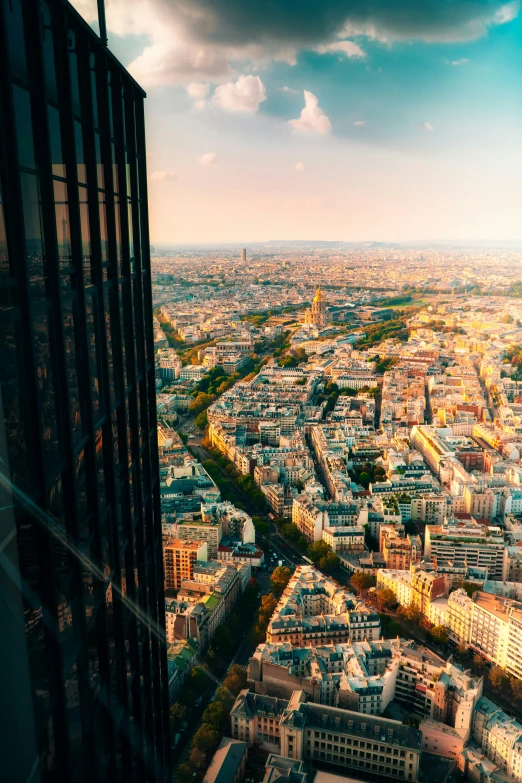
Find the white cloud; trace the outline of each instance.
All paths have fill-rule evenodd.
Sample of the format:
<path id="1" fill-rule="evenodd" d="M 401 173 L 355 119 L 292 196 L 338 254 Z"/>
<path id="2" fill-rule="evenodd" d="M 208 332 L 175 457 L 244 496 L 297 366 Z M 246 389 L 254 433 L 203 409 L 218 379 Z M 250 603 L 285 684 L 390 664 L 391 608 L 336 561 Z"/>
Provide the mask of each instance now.
<path id="1" fill-rule="evenodd" d="M 450 64 L 453 66 L 460 66 L 465 64 L 469 62 L 470 61 L 466 58 L 462 58 L 460 59 L 451 61 Z"/>
<path id="2" fill-rule="evenodd" d="M 264 86 L 259 76 L 247 75 L 243 75 L 235 82 L 230 82 L 217 87 L 212 100 L 215 104 L 228 111 L 241 111 L 254 112 L 258 110 L 260 104 L 266 100 L 266 94 Z"/>
<path id="3" fill-rule="evenodd" d="M 286 85 L 280 87 L 279 90 L 286 93 L 293 94 L 298 94 L 301 92 L 298 90 L 290 87 Z"/>
<path id="4" fill-rule="evenodd" d="M 427 131 L 428 132 L 432 132 L 434 131 L 434 127 L 428 122 L 424 122 L 421 126 L 423 130 Z"/>
<path id="5" fill-rule="evenodd" d="M 357 120 L 352 123 L 354 127 L 362 127 L 366 126 L 366 121 L 364 120 Z"/>
<path id="6" fill-rule="evenodd" d="M 186 90 L 190 97 L 191 97 L 195 100 L 203 99 L 208 95 L 209 91 L 209 85 L 203 82 L 192 82 L 187 86 Z"/>
<path id="7" fill-rule="evenodd" d="M 170 180 L 177 180 L 178 176 L 177 176 L 176 172 L 172 171 L 159 170 L 155 170 L 148 176 L 148 180 L 152 182 Z"/>
<path id="8" fill-rule="evenodd" d="M 316 47 L 315 51 L 320 54 L 337 53 L 342 53 L 351 58 L 365 58 L 366 54 L 360 47 L 359 45 L 351 41 L 342 40 Z"/>
<path id="9" fill-rule="evenodd" d="M 214 164 L 217 160 L 217 155 L 214 153 L 206 153 L 196 159 L 199 164 L 204 165 L 210 165 Z"/>
<path id="10" fill-rule="evenodd" d="M 301 112 L 300 117 L 289 121 L 289 124 L 292 128 L 294 133 L 315 134 L 324 135 L 329 133 L 331 129 L 331 123 L 327 115 L 318 105 L 318 98 L 311 92 L 304 90 L 305 106 Z"/>
<path id="11" fill-rule="evenodd" d="M 206 98 L 210 89 L 209 85 L 203 82 L 192 82 L 187 86 L 186 90 L 188 94 L 194 101 L 194 107 L 199 110 L 205 109 L 206 103 Z"/>
<path id="12" fill-rule="evenodd" d="M 302 171 L 306 169 L 306 167 L 304 163 L 302 162 L 297 162 L 294 167 L 295 170 L 298 171 Z"/>

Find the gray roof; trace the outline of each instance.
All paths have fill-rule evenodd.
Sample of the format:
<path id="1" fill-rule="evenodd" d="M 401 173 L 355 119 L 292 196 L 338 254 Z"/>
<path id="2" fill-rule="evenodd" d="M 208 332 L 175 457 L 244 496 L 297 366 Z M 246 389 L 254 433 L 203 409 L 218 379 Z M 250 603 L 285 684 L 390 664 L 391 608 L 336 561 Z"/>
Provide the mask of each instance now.
<path id="1" fill-rule="evenodd" d="M 240 766 L 244 756 L 248 750 L 248 743 L 224 737 L 221 741 L 211 761 L 202 783 L 229 783 L 233 780 L 237 770 Z"/>

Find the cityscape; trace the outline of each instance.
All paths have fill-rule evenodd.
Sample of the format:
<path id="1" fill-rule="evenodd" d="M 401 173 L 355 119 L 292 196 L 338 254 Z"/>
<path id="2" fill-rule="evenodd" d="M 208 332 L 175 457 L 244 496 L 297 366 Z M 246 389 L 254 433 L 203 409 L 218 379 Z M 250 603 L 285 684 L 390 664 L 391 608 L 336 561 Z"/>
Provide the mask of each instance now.
<path id="1" fill-rule="evenodd" d="M 320 201 L 288 207 L 288 230 L 283 238 L 268 206 L 261 231 L 238 210 L 236 239 L 225 242 L 211 220 L 190 223 L 162 213 L 180 179 L 158 156 L 157 106 L 171 112 L 181 92 L 192 101 L 178 139 L 195 132 L 205 111 L 259 112 L 273 68 L 297 69 L 335 53 L 337 63 L 377 71 L 377 49 L 453 47 L 444 69 L 463 71 L 483 45 L 517 24 L 519 5 L 456 1 L 414 13 L 408 3 L 390 3 L 390 15 L 370 2 L 341 12 L 329 1 L 330 22 L 310 6 L 312 25 L 290 34 L 284 2 L 263 11 L 195 0 L 193 6 L 152 0 L 149 4 L 55 0 L 0 0 L 0 323 L 0 624 L 3 634 L 0 780 L 9 783 L 383 783 L 522 783 L 522 240 L 499 236 L 511 220 L 508 210 L 472 238 L 468 223 L 450 239 L 441 206 L 439 239 L 432 238 L 430 221 L 398 240 L 389 230 L 376 202 L 373 234 L 327 229 Z M 327 137 L 339 116 L 307 89 L 300 119 L 284 119 L 291 133 Z M 217 184 L 187 186 L 187 204 L 198 188 L 203 203 Z M 208 151 L 193 165 L 210 171 L 219 157 Z M 172 41 L 186 36 L 183 69 Z M 207 133 L 213 141 L 226 128 L 210 119 Z M 294 208 L 311 224 L 297 234 Z M 424 140 L 436 132 L 427 120 L 419 126 Z M 307 172 L 311 164 L 299 161 L 291 174 Z M 225 187 L 217 211 L 233 198 Z M 358 134 L 368 121 L 349 121 Z M 287 84 L 283 98 L 299 92 Z"/>

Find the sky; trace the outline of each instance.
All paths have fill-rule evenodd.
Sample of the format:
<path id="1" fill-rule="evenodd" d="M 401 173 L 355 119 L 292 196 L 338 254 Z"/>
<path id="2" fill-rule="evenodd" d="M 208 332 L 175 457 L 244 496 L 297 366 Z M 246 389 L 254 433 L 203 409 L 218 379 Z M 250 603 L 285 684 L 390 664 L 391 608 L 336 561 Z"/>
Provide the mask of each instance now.
<path id="1" fill-rule="evenodd" d="M 154 243 L 209 243 L 278 240 L 412 241 L 497 241 L 522 239 L 522 14 L 519 1 L 473 0 L 106 0 L 109 47 L 147 92 L 146 123 L 151 238 Z M 73 4 L 96 28 L 96 0 L 73 0 Z"/>

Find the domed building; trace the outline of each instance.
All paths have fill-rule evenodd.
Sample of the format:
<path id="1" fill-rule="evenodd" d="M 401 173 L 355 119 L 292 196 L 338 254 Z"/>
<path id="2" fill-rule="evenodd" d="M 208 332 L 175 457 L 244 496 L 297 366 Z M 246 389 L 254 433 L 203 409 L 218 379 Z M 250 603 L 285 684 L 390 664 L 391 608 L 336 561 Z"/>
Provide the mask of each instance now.
<path id="1" fill-rule="evenodd" d="M 320 328 L 325 327 L 330 321 L 324 294 L 319 287 L 314 297 L 311 308 L 306 312 L 305 323 L 312 324 Z"/>

